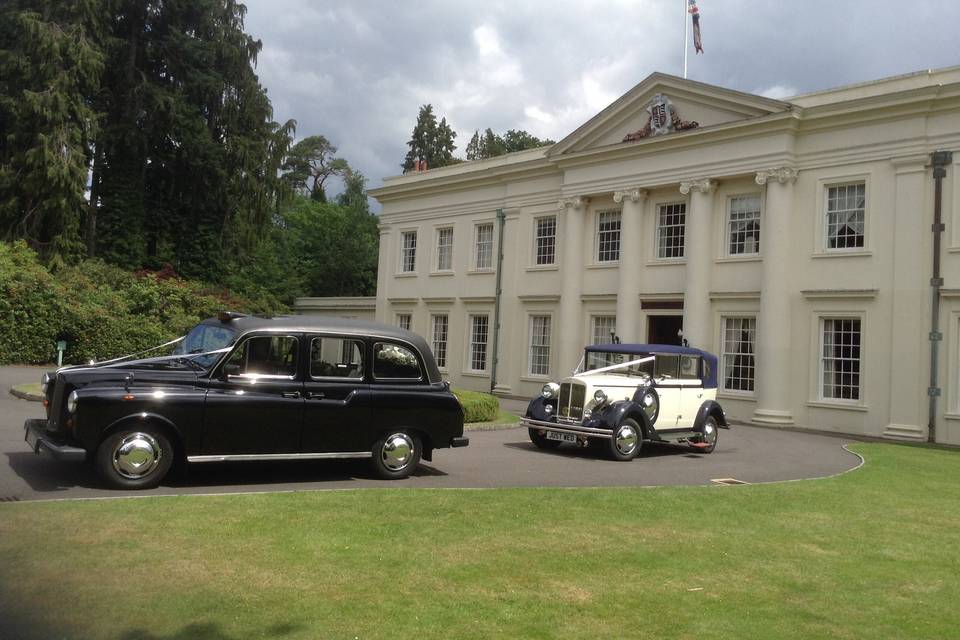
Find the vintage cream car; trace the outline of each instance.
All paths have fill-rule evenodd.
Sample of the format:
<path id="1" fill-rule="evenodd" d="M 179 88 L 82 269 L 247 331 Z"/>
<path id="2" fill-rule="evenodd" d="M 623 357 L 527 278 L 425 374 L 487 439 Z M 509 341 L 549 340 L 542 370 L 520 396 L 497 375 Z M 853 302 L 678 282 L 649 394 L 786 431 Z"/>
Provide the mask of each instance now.
<path id="1" fill-rule="evenodd" d="M 584 357 L 573 376 L 544 386 L 541 395 L 531 400 L 522 424 L 527 427 L 531 441 L 541 449 L 553 449 L 564 443 L 586 446 L 592 443 L 604 446 L 613 459 L 627 461 L 638 456 L 644 442 L 659 442 L 689 445 L 702 453 L 711 453 L 717 445 L 719 427 L 728 427 L 723 410 L 716 401 L 717 375 L 717 358 L 712 354 L 689 347 L 649 344 L 600 344 L 586 347 Z"/>

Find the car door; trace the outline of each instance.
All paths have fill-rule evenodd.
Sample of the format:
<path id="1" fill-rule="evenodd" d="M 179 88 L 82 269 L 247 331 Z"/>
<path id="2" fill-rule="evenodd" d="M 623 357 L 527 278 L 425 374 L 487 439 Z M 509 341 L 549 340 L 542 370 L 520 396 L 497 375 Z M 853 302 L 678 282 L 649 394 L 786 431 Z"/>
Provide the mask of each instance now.
<path id="1" fill-rule="evenodd" d="M 307 334 L 304 355 L 308 364 L 304 384 L 304 415 L 300 449 L 302 453 L 341 452 L 364 452 L 370 450 L 372 443 L 371 429 L 372 397 L 366 371 L 366 345 L 363 339 L 345 336 Z"/>
<path id="2" fill-rule="evenodd" d="M 678 380 L 680 387 L 680 401 L 678 427 L 692 428 L 696 419 L 697 414 L 703 401 L 703 384 L 700 376 L 701 358 L 697 356 L 682 355 L 680 358 Z"/>
<path id="3" fill-rule="evenodd" d="M 679 377 L 679 356 L 672 354 L 655 354 L 654 383 L 659 396 L 660 406 L 657 419 L 654 427 L 659 431 L 680 428 L 682 416 L 681 405 L 681 395 L 683 386 Z"/>
<path id="4" fill-rule="evenodd" d="M 296 454 L 299 450 L 303 414 L 302 379 L 299 371 L 301 334 L 259 334 L 243 338 L 214 373 L 205 400 L 203 418 L 203 454 L 210 455 Z"/>

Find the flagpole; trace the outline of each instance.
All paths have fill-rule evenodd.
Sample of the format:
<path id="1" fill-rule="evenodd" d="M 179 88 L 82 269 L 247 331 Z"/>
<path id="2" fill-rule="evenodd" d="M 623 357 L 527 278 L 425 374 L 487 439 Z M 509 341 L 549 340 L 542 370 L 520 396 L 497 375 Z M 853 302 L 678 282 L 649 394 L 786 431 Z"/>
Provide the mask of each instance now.
<path id="1" fill-rule="evenodd" d="M 687 80 L 688 62 L 688 50 L 689 46 L 688 41 L 688 34 L 689 30 L 687 20 L 687 0 L 681 0 L 684 8 L 683 18 L 684 30 L 684 50 L 683 73 L 683 78 Z"/>

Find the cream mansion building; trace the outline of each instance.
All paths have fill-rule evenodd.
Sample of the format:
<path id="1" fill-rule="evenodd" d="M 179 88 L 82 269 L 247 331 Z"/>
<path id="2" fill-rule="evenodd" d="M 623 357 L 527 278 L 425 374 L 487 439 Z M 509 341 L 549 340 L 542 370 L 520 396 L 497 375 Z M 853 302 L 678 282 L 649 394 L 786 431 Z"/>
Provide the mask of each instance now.
<path id="1" fill-rule="evenodd" d="M 385 179 L 371 194 L 382 203 L 376 320 L 406 326 L 428 339 L 443 374 L 455 386 L 526 398 L 575 369 L 587 344 L 610 342 L 687 343 L 719 355 L 718 399 L 730 417 L 741 420 L 902 439 L 928 440 L 932 412 L 935 440 L 960 445 L 960 182 L 956 178 L 960 144 L 960 71 L 960 67 L 907 75 L 778 100 L 654 73 L 554 146 Z"/>

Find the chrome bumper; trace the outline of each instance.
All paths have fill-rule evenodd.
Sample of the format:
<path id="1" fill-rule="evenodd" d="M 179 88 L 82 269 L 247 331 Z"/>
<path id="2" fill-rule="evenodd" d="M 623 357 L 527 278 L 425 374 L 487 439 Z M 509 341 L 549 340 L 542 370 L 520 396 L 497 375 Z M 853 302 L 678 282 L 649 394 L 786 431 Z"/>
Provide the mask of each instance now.
<path id="1" fill-rule="evenodd" d="M 593 428 L 576 425 L 534 420 L 529 418 L 522 418 L 521 425 L 528 428 L 541 429 L 557 432 L 566 433 L 596 438 L 609 439 L 613 438 L 611 430 Z"/>

